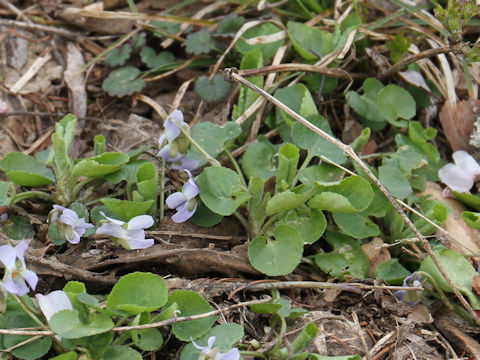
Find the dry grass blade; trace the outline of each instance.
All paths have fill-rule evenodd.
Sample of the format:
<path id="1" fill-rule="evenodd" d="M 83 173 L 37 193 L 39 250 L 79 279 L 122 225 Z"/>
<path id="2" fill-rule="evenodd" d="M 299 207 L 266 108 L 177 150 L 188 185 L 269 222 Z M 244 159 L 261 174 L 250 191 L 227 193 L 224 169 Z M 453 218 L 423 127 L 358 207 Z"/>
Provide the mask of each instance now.
<path id="1" fill-rule="evenodd" d="M 244 85 L 264 97 L 303 125 L 341 149 L 354 161 L 360 166 L 365 173 L 375 184 L 379 188 L 402 218 L 407 225 L 414 233 L 421 242 L 424 249 L 431 257 L 434 263 L 437 267 L 456 296 L 474 320 L 480 327 L 480 318 L 472 307 L 458 290 L 453 282 L 437 259 L 428 241 L 420 232 L 413 223 L 407 216 L 397 201 L 388 191 L 385 187 L 371 171 L 368 167 L 354 151 L 351 147 L 338 140 L 314 125 L 268 93 L 248 81 L 238 74 L 235 68 L 224 69 L 225 76 L 229 80 L 231 79 Z"/>

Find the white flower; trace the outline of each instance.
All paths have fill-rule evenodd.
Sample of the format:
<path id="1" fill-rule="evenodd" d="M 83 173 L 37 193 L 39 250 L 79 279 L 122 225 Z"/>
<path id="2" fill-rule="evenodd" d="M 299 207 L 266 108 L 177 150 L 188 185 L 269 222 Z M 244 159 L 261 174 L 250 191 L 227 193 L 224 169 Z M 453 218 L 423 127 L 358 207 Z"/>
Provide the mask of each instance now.
<path id="1" fill-rule="evenodd" d="M 186 169 L 184 169 L 189 176 L 189 180 L 185 183 L 181 191 L 176 192 L 168 196 L 166 200 L 166 203 L 169 208 L 177 210 L 177 213 L 172 216 L 172 220 L 177 223 L 183 222 L 187 220 L 194 215 L 197 208 L 197 202 L 196 197 L 199 193 L 199 189 L 190 171 Z"/>
<path id="2" fill-rule="evenodd" d="M 199 359 L 225 360 L 240 360 L 240 354 L 238 348 L 233 348 L 226 353 L 220 353 L 218 348 L 213 346 L 217 336 L 211 336 L 207 342 L 207 346 L 200 346 L 192 340 L 192 343 L 194 347 L 200 350 L 203 357 L 199 357 Z"/>
<path id="3" fill-rule="evenodd" d="M 38 301 L 39 306 L 47 321 L 56 313 L 63 310 L 73 310 L 73 307 L 67 295 L 64 291 L 58 290 L 54 291 L 47 295 L 37 294 L 35 295 Z"/>
<path id="4" fill-rule="evenodd" d="M 5 289 L 13 295 L 22 296 L 29 292 L 29 287 L 34 291 L 38 282 L 38 277 L 33 271 L 26 269 L 26 266 L 24 258 L 24 253 L 28 246 L 28 242 L 25 241 L 20 243 L 15 247 L 8 245 L 4 245 L 0 246 L 0 262 L 2 262 L 5 267 L 5 271 L 3 280 Z"/>
<path id="5" fill-rule="evenodd" d="M 54 210 L 50 213 L 49 218 L 50 223 L 55 224 L 60 235 L 66 239 L 69 243 L 75 244 L 79 243 L 80 239 L 85 233 L 86 229 L 94 227 L 94 225 L 88 223 L 82 218 L 80 219 L 75 211 L 71 210 L 59 205 L 53 205 Z"/>
<path id="6" fill-rule="evenodd" d="M 143 230 L 150 227 L 155 223 L 152 217 L 148 215 L 142 215 L 132 218 L 128 223 L 108 217 L 102 212 L 100 212 L 107 220 L 97 229 L 96 233 L 110 236 L 114 242 L 117 242 L 126 249 L 129 250 L 142 249 L 150 247 L 154 244 L 154 239 L 145 239 L 145 231 Z"/>
<path id="7" fill-rule="evenodd" d="M 439 170 L 438 175 L 441 181 L 448 186 L 451 190 L 462 193 L 467 192 L 473 187 L 477 175 L 480 174 L 480 166 L 474 158 L 465 151 L 455 151 L 453 157 L 455 164 L 449 163 L 444 166 Z"/>

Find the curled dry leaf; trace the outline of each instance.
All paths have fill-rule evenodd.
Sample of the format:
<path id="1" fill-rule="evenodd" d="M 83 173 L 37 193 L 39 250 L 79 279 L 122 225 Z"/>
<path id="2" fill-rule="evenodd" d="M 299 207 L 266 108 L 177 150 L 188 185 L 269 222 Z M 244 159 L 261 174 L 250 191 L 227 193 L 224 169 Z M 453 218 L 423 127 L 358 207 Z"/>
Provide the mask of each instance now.
<path id="1" fill-rule="evenodd" d="M 390 260 L 391 256 L 388 250 L 381 246 L 384 244 L 382 239 L 378 237 L 375 237 L 368 243 L 362 245 L 362 249 L 370 261 L 369 277 L 374 277 L 374 271 L 377 266 L 381 263 Z"/>

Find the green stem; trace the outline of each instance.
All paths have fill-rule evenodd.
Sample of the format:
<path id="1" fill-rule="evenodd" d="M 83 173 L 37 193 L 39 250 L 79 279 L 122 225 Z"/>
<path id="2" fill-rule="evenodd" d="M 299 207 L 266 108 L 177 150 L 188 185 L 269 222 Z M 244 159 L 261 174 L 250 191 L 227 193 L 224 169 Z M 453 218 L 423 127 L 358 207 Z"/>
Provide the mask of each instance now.
<path id="1" fill-rule="evenodd" d="M 247 232 L 247 233 L 249 232 L 249 228 L 248 223 L 245 217 L 241 215 L 238 211 L 235 211 L 233 214 L 240 222 Z"/>
<path id="2" fill-rule="evenodd" d="M 276 333 L 277 340 L 276 344 L 270 352 L 273 358 L 283 359 L 283 355 L 282 357 L 280 349 L 283 344 L 283 335 L 285 334 L 286 328 L 286 322 L 284 317 L 278 315 L 274 315 L 279 317 L 280 318 L 281 328 L 280 326 L 280 331 L 277 335 Z"/>
<path id="3" fill-rule="evenodd" d="M 470 99 L 474 99 L 474 95 L 472 78 L 470 74 L 469 68 L 467 63 L 463 61 L 462 65 L 466 82 L 469 95 Z"/>
<path id="4" fill-rule="evenodd" d="M 224 152 L 227 156 L 233 165 L 236 171 L 239 175 L 244 186 L 247 187 L 247 184 L 245 178 L 237 161 L 236 160 L 228 150 L 224 150 Z"/>
<path id="5" fill-rule="evenodd" d="M 269 218 L 262 227 L 260 231 L 261 234 L 265 234 L 266 232 L 275 221 L 280 217 L 281 213 L 279 213 Z"/>
<path id="6" fill-rule="evenodd" d="M 164 216 L 164 212 L 165 206 L 164 202 L 165 200 L 165 193 L 164 195 L 165 189 L 165 163 L 161 157 L 160 159 L 161 163 L 160 180 L 160 197 L 159 214 L 159 218 L 160 222 L 161 222 Z"/>
<path id="7" fill-rule="evenodd" d="M 96 198 L 84 204 L 87 206 L 87 207 L 96 203 L 101 202 L 99 201 L 103 198 L 112 198 L 117 196 L 122 195 L 125 193 L 125 189 L 121 189 L 116 192 L 103 196 L 100 198 Z"/>
<path id="8" fill-rule="evenodd" d="M 220 162 L 211 156 L 193 139 L 188 132 L 188 131 L 181 126 L 179 124 L 175 119 L 171 118 L 171 120 L 175 123 L 182 133 L 190 142 L 205 158 L 212 166 L 216 166 L 219 167 L 221 166 Z"/>
<path id="9" fill-rule="evenodd" d="M 26 314 L 41 328 L 46 331 L 50 331 L 51 329 L 49 328 L 40 320 L 38 318 L 33 312 L 30 308 L 28 304 L 24 302 L 23 298 L 19 297 L 15 295 L 12 295 L 14 299 Z M 54 346 L 56 351 L 60 353 L 62 353 L 66 352 L 66 351 L 60 341 L 53 335 L 50 336 L 54 342 Z"/>
<path id="10" fill-rule="evenodd" d="M 52 195 L 41 191 L 27 191 L 19 194 L 16 194 L 13 199 L 13 204 L 15 204 L 21 201 L 31 198 L 37 197 L 44 198 L 49 201 L 54 202 Z"/>
<path id="11" fill-rule="evenodd" d="M 76 199 L 80 191 L 85 185 L 94 180 L 96 179 L 94 178 L 88 178 L 86 179 L 81 181 L 74 186 L 72 193 L 72 199 Z"/>
<path id="12" fill-rule="evenodd" d="M 290 186 L 294 187 L 298 181 L 300 171 L 307 167 L 311 161 L 314 157 L 315 156 L 311 154 L 309 150 L 300 168 L 298 169 L 296 174 L 292 182 L 292 185 Z"/>
<path id="13" fill-rule="evenodd" d="M 244 357 L 248 356 L 249 357 L 256 358 L 267 359 L 267 357 L 262 353 L 254 351 L 240 351 L 240 354 Z"/>
<path id="14" fill-rule="evenodd" d="M 453 304 L 448 298 L 440 287 L 434 279 L 430 274 L 423 271 L 417 271 L 416 273 L 421 275 L 427 279 L 427 281 L 431 283 L 435 289 L 438 294 L 440 298 L 450 310 L 454 310 L 454 308 Z"/>

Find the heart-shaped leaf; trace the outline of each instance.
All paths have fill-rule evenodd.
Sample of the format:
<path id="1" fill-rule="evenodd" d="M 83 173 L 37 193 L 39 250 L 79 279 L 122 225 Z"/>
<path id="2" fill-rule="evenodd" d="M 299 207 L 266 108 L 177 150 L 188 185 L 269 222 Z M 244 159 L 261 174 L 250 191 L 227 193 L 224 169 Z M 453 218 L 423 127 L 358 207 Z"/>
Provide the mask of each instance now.
<path id="1" fill-rule="evenodd" d="M 404 199 L 413 192 L 413 190 L 405 175 L 398 168 L 391 166 L 383 165 L 378 168 L 379 172 L 379 179 L 380 181 L 395 198 Z"/>
<path id="2" fill-rule="evenodd" d="M 317 189 L 317 194 L 313 196 L 308 203 L 310 207 L 327 210 L 332 212 L 345 213 L 350 213 L 365 210 L 373 199 L 374 197 L 374 193 L 370 185 L 366 180 L 359 176 L 350 176 L 341 181 L 331 185 L 325 185 L 317 181 L 316 183 Z"/>
<path id="3" fill-rule="evenodd" d="M 103 360 L 142 360 L 141 354 L 137 351 L 128 346 L 122 345 L 116 345 L 108 348 L 105 352 L 102 357 Z"/>
<path id="4" fill-rule="evenodd" d="M 136 68 L 131 66 L 127 66 L 116 70 L 111 72 L 107 78 L 104 81 L 102 85 L 102 89 L 107 92 L 111 96 L 116 96 L 121 97 L 126 95 L 130 95 L 141 90 L 145 85 L 145 80 L 138 78 L 140 70 Z"/>
<path id="5" fill-rule="evenodd" d="M 103 153 L 99 155 L 92 158 L 84 159 L 80 160 L 73 168 L 73 174 L 79 176 L 96 177 L 100 177 L 115 172 L 129 162 L 129 156 L 123 153 Z"/>
<path id="6" fill-rule="evenodd" d="M 285 216 L 281 217 L 276 223 L 275 226 L 284 225 L 288 225 L 296 229 L 304 243 L 312 244 L 319 239 L 325 231 L 327 223 L 323 212 L 317 209 L 311 209 L 305 206 L 288 212 Z"/>
<path id="7" fill-rule="evenodd" d="M 200 198 L 209 209 L 218 214 L 225 216 L 233 214 L 237 208 L 246 202 L 251 197 L 244 187 L 238 174 L 230 169 L 222 167 L 208 167 L 198 177 L 197 181 L 200 191 Z"/>
<path id="8" fill-rule="evenodd" d="M 108 331 L 114 327 L 114 324 L 110 317 L 104 314 L 95 314 L 91 316 L 92 320 L 89 324 L 84 323 L 80 320 L 78 310 L 63 310 L 54 314 L 49 321 L 49 325 L 54 332 L 63 338 L 69 339 L 73 339 L 103 333 Z"/>
<path id="9" fill-rule="evenodd" d="M 194 88 L 195 92 L 204 100 L 208 102 L 217 102 L 223 99 L 228 93 L 230 91 L 231 85 L 230 83 L 224 80 L 223 76 L 219 74 L 215 74 L 211 81 L 206 75 L 201 76 L 196 80 Z"/>
<path id="10" fill-rule="evenodd" d="M 394 258 L 381 263 L 375 268 L 374 273 L 375 278 L 380 280 L 384 280 L 388 283 L 392 285 L 402 285 L 404 278 L 412 274 L 403 266 L 399 263 L 397 258 Z"/>
<path id="11" fill-rule="evenodd" d="M 415 101 L 408 91 L 394 84 L 388 85 L 379 92 L 377 100 L 378 107 L 382 116 L 387 119 L 390 123 L 396 126 L 407 126 L 407 121 L 399 121 L 399 119 L 409 120 L 415 116 L 416 112 L 416 105 Z"/>
<path id="12" fill-rule="evenodd" d="M 266 215 L 269 216 L 286 211 L 296 208 L 302 205 L 311 198 L 315 191 L 314 187 L 310 187 L 305 185 L 301 185 L 289 190 L 284 191 L 275 195 L 268 201 L 266 209 Z"/>
<path id="13" fill-rule="evenodd" d="M 303 247 L 304 243 L 299 234 L 293 227 L 286 225 L 275 226 L 274 235 L 274 239 L 268 238 L 262 235 L 258 236 L 251 241 L 248 250 L 248 257 L 253 267 L 257 270 L 269 276 L 277 276 L 290 274 L 297 266 L 300 263 L 303 252 Z"/>
<path id="14" fill-rule="evenodd" d="M 209 122 L 201 122 L 194 125 L 191 131 L 192 138 L 210 155 L 213 157 L 217 156 L 232 144 L 234 139 L 241 134 L 241 129 L 235 122 L 227 122 L 223 127 Z M 199 160 L 204 160 L 204 156 L 198 152 L 197 148 L 190 147 L 187 157 L 190 159 Z"/>
<path id="15" fill-rule="evenodd" d="M 195 292 L 191 291 L 187 291 L 179 290 L 181 291 L 176 291 L 169 295 L 167 304 L 164 307 L 168 307 L 176 302 L 178 311 L 180 311 L 179 316 L 187 316 L 205 313 L 214 310 L 207 301 Z M 207 333 L 215 322 L 218 316 L 211 316 L 205 318 L 177 323 L 173 324 L 173 332 L 177 338 L 183 341 L 190 341 L 191 338 L 195 339 Z"/>
<path id="16" fill-rule="evenodd" d="M 276 152 L 275 147 L 269 142 L 258 141 L 248 146 L 242 158 L 241 164 L 244 172 L 247 178 L 254 177 L 259 177 L 265 181 L 269 179 L 270 177 L 275 176 L 276 168 L 274 161 L 274 156 Z"/>
<path id="17" fill-rule="evenodd" d="M 255 38 L 260 37 L 264 37 L 268 35 L 277 34 L 281 32 L 281 29 L 271 23 L 263 23 L 253 27 L 244 32 L 242 36 L 238 41 L 236 45 L 236 49 L 243 54 L 247 53 L 254 49 L 258 49 L 262 52 L 265 63 L 271 57 L 275 54 L 279 47 L 283 45 L 285 39 L 281 39 L 269 42 L 263 42 L 261 41 L 255 42 Z"/>
<path id="18" fill-rule="evenodd" d="M 319 56 L 321 58 L 333 51 L 333 33 L 321 30 L 314 27 L 305 25 L 306 24 L 290 21 L 287 24 L 287 33 L 292 42 L 296 51 L 306 60 L 318 60 Z"/>
<path id="19" fill-rule="evenodd" d="M 101 200 L 103 204 L 109 208 L 114 213 L 124 221 L 128 221 L 134 217 L 140 215 L 144 215 L 147 211 L 152 205 L 154 201 L 153 200 L 145 201 L 136 201 L 122 200 L 114 198 L 102 198 Z"/>
<path id="20" fill-rule="evenodd" d="M 335 222 L 340 228 L 344 232 L 348 235 L 358 239 L 361 239 L 379 235 L 380 231 L 379 227 L 370 219 L 368 217 L 358 213 L 333 213 L 333 218 Z"/>
<path id="21" fill-rule="evenodd" d="M 0 169 L 4 171 L 7 177 L 14 183 L 21 186 L 42 186 L 55 182 L 55 178 L 53 172 L 34 158 L 28 155 L 26 155 L 20 152 L 9 152 L 0 162 Z"/>
<path id="22" fill-rule="evenodd" d="M 168 291 L 164 280 L 159 276 L 151 273 L 135 272 L 124 276 L 117 282 L 110 293 L 107 298 L 107 310 L 113 311 L 120 310 L 125 311 L 131 315 L 136 315 L 142 312 L 151 312 L 157 310 L 166 303 Z"/>

